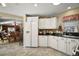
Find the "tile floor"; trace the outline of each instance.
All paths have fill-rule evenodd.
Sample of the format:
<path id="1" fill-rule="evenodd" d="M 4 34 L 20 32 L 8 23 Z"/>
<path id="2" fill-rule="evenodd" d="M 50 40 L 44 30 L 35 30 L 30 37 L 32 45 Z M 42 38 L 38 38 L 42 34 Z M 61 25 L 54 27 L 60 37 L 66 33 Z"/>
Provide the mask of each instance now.
<path id="1" fill-rule="evenodd" d="M 60 52 L 50 48 L 24 48 L 20 45 L 19 44 L 17 41 L 16 43 L 4 44 L 0 44 L 0 56 L 66 56 L 66 55 Z"/>

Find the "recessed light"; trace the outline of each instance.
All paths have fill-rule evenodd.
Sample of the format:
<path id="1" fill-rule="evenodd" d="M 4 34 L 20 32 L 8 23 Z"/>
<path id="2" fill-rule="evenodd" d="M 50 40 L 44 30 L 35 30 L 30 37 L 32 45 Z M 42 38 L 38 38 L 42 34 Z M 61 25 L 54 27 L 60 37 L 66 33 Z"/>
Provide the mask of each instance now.
<path id="1" fill-rule="evenodd" d="M 37 5 L 39 4 L 34 4 L 35 7 L 39 6 Z"/>
<path id="2" fill-rule="evenodd" d="M 70 5 L 68 8 L 67 6 L 67 9 L 71 9 Z"/>
<path id="3" fill-rule="evenodd" d="M 1 3 L 1 4 L 4 8 L 6 5 L 5 3 Z"/>
<path id="4" fill-rule="evenodd" d="M 61 4 L 56 2 L 54 3 L 53 4 L 53 5 L 57 5 Z"/>

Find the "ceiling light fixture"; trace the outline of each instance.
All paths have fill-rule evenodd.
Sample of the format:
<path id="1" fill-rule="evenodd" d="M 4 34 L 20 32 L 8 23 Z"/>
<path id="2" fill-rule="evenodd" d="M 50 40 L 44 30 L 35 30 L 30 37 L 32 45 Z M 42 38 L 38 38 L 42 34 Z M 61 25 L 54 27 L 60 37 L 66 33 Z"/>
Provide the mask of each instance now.
<path id="1" fill-rule="evenodd" d="M 70 5 L 68 8 L 67 6 L 67 9 L 71 9 Z"/>
<path id="2" fill-rule="evenodd" d="M 39 4 L 34 4 L 35 7 L 39 6 L 37 5 Z"/>
<path id="3" fill-rule="evenodd" d="M 1 4 L 4 8 L 6 5 L 5 3 L 1 3 Z"/>
<path id="4" fill-rule="evenodd" d="M 61 3 L 56 2 L 54 3 L 52 4 L 54 5 L 59 5 Z"/>

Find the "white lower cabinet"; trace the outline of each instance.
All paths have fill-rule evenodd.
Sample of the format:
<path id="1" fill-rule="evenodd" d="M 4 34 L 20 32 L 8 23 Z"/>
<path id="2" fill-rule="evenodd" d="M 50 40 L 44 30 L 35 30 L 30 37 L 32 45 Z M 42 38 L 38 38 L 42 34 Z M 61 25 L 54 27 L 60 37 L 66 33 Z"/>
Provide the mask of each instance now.
<path id="1" fill-rule="evenodd" d="M 69 55 L 72 55 L 73 51 L 79 43 L 78 39 L 68 38 L 63 37 L 51 36 L 39 36 L 39 46 L 42 47 L 50 47 L 65 53 Z"/>
<path id="2" fill-rule="evenodd" d="M 52 48 L 58 49 L 58 37 L 54 36 L 52 40 Z"/>
<path id="3" fill-rule="evenodd" d="M 69 38 L 59 37 L 53 36 L 49 36 L 48 39 L 48 46 L 55 49 L 65 53 L 69 55 L 72 55 L 72 53 L 76 46 L 78 45 L 79 41 L 76 39 Z"/>
<path id="4" fill-rule="evenodd" d="M 48 47 L 48 43 L 47 36 L 39 36 L 39 46 L 42 47 Z"/>
<path id="5" fill-rule="evenodd" d="M 49 36 L 48 39 L 48 45 L 52 48 L 57 49 L 57 44 L 58 38 L 54 36 Z"/>
<path id="6" fill-rule="evenodd" d="M 49 36 L 48 39 L 48 46 L 55 49 L 63 52 L 66 53 L 66 38 L 53 36 Z"/>
<path id="7" fill-rule="evenodd" d="M 60 37 L 58 37 L 58 50 L 63 52 L 66 53 L 66 38 Z"/>
<path id="8" fill-rule="evenodd" d="M 66 53 L 69 55 L 71 55 L 70 48 L 70 42 L 71 44 L 70 40 L 71 42 L 70 38 L 67 38 L 66 49 Z"/>
<path id="9" fill-rule="evenodd" d="M 51 47 L 52 47 L 52 42 L 53 36 L 48 36 L 48 46 Z"/>
<path id="10" fill-rule="evenodd" d="M 67 54 L 72 55 L 74 55 L 72 53 L 74 49 L 75 49 L 78 44 L 78 40 L 76 39 L 67 38 L 67 49 L 66 47 L 67 51 Z"/>

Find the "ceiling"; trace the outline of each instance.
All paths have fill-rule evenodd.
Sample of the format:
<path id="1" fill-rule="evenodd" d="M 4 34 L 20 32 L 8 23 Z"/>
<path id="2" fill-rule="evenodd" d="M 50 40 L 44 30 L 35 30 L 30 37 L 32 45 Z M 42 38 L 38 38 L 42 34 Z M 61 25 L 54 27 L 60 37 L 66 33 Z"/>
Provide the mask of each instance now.
<path id="1" fill-rule="evenodd" d="M 22 16 L 26 14 L 33 15 L 47 16 L 54 16 L 65 11 L 67 11 L 67 7 L 71 6 L 73 8 L 71 9 L 79 7 L 79 3 L 62 3 L 59 5 L 54 5 L 51 3 L 38 3 L 38 6 L 36 7 L 35 8 L 34 3 L 6 3 L 7 6 L 6 7 L 2 7 L 2 5 L 0 5 L 0 12 L 10 13 L 11 14 L 19 16 Z"/>

